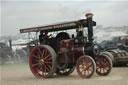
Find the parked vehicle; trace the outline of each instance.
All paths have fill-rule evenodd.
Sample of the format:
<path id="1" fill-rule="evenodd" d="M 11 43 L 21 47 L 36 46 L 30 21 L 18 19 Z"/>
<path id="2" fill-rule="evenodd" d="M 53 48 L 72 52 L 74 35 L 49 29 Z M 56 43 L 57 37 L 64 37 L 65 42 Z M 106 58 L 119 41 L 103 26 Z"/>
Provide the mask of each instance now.
<path id="1" fill-rule="evenodd" d="M 128 36 L 119 36 L 121 37 L 116 37 L 110 42 L 112 43 L 107 43 L 103 48 L 102 46 L 103 50 L 102 48 L 103 52 L 101 52 L 105 55 L 107 55 L 112 59 L 114 67 L 115 66 L 126 66 L 128 63 Z"/>
<path id="2" fill-rule="evenodd" d="M 14 58 L 14 53 L 11 47 L 12 46 L 9 46 L 4 43 L 0 42 L 0 60 L 1 64 L 3 64 L 10 61 Z"/>

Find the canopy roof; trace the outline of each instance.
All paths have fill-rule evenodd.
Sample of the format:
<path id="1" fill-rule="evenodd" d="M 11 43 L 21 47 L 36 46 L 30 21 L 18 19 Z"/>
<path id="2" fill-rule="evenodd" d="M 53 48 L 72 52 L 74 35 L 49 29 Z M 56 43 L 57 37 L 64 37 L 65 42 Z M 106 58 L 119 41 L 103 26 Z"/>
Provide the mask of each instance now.
<path id="1" fill-rule="evenodd" d="M 66 30 L 75 29 L 80 26 L 87 27 L 87 20 L 85 19 L 81 19 L 81 20 L 66 22 L 57 24 L 44 26 L 34 27 L 28 28 L 20 29 L 20 33 L 34 32 L 45 31 L 54 32 L 52 31 L 57 31 Z M 96 26 L 96 22 L 94 20 L 93 22 L 93 26 Z"/>

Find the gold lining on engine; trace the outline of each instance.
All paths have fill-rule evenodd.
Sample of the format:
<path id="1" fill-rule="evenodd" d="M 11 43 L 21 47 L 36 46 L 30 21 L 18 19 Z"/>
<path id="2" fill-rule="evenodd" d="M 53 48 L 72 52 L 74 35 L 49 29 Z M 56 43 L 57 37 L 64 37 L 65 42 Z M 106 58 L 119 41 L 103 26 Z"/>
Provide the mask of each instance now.
<path id="1" fill-rule="evenodd" d="M 85 55 L 85 48 L 83 46 L 83 55 Z"/>

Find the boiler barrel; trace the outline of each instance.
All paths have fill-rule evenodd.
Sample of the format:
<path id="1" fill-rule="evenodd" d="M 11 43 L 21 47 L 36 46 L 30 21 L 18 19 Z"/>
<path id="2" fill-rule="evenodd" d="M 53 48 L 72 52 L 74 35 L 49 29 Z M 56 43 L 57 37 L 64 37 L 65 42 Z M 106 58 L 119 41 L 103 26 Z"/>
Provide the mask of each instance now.
<path id="1" fill-rule="evenodd" d="M 75 47 L 74 48 L 74 56 L 77 57 L 81 57 L 79 56 L 85 55 L 85 47 L 83 46 L 77 46 Z"/>

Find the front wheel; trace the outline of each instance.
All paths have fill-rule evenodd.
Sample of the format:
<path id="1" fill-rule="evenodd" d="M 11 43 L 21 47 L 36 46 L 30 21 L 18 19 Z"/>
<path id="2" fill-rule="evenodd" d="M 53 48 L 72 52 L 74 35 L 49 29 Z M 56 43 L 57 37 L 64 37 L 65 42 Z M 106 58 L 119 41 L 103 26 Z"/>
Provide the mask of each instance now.
<path id="1" fill-rule="evenodd" d="M 94 62 L 93 58 L 90 58 L 92 57 L 85 55 L 87 56 L 83 56 L 79 58 L 76 65 L 77 67 L 76 66 L 77 70 L 77 71 L 80 76 L 80 77 L 85 78 L 89 78 L 94 74 L 96 67 L 95 60 Z"/>
<path id="2" fill-rule="evenodd" d="M 110 59 L 111 58 L 106 55 L 100 55 L 96 57 L 96 73 L 101 76 L 106 76 L 111 72 L 112 66 L 112 60 Z"/>

